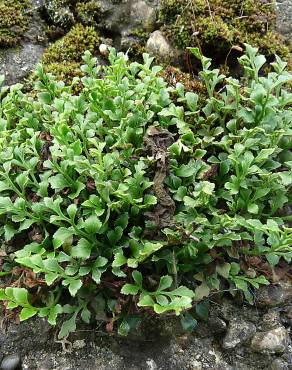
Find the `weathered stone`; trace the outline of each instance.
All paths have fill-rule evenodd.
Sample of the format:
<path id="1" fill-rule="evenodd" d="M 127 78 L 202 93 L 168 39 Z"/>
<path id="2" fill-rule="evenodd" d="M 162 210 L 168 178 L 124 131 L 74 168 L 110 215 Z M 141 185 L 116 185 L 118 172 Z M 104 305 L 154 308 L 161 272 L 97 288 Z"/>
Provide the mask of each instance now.
<path id="1" fill-rule="evenodd" d="M 157 57 L 158 57 L 159 60 L 167 63 L 171 63 L 176 64 L 178 61 L 180 54 L 181 54 L 179 50 L 173 47 L 160 30 L 157 30 L 152 33 L 151 34 L 146 44 L 146 50 L 150 53 Z"/>
<path id="2" fill-rule="evenodd" d="M 190 370 L 202 370 L 202 363 L 200 361 L 194 360 L 192 364 L 191 362 L 191 366 Z"/>
<path id="3" fill-rule="evenodd" d="M 277 8 L 276 6 L 277 12 L 277 26 L 278 32 L 282 33 L 291 43 L 292 35 L 292 24 L 291 20 L 292 10 L 292 4 L 291 0 L 277 0 L 276 2 Z"/>
<path id="4" fill-rule="evenodd" d="M 139 1 L 134 1 L 131 5 L 130 16 L 130 20 L 131 26 L 134 26 L 141 27 L 150 32 L 153 31 L 155 25 L 157 14 L 157 10 L 154 8 L 148 5 L 145 1 L 141 0 L 137 0 Z"/>
<path id="5" fill-rule="evenodd" d="M 60 1 L 56 0 L 46 0 L 45 3 L 45 9 L 50 20 L 54 25 L 57 25 L 66 28 L 68 28 L 74 24 L 74 16 L 70 9 L 68 5 L 62 5 Z"/>
<path id="6" fill-rule="evenodd" d="M 288 345 L 289 341 L 289 336 L 287 331 L 283 326 L 276 328 L 269 331 L 261 332 L 257 332 L 252 339 L 251 344 L 251 349 L 256 352 L 274 354 L 284 353 Z"/>
<path id="7" fill-rule="evenodd" d="M 17 354 L 12 354 L 4 357 L 1 363 L 1 370 L 14 370 L 19 369 L 21 363 L 21 359 L 19 355 Z"/>
<path id="8" fill-rule="evenodd" d="M 5 84 L 8 85 L 23 81 L 31 72 L 39 61 L 43 53 L 47 39 L 45 32 L 46 25 L 40 14 L 40 10 L 43 5 L 42 0 L 32 0 L 29 10 L 30 16 L 26 32 L 23 35 L 20 45 L 16 48 L 2 49 L 0 47 L 0 74 L 4 74 L 5 78 Z"/>
<path id="9" fill-rule="evenodd" d="M 271 370 L 289 370 L 289 367 L 287 363 L 281 359 L 276 359 L 272 362 L 271 366 Z"/>
<path id="10" fill-rule="evenodd" d="M 208 320 L 208 324 L 211 330 L 211 332 L 215 334 L 219 334 L 225 332 L 227 328 L 227 325 L 225 321 L 219 317 L 212 317 Z"/>
<path id="11" fill-rule="evenodd" d="M 254 324 L 244 321 L 235 319 L 230 322 L 228 326 L 226 335 L 225 336 L 222 343 L 222 347 L 225 349 L 230 349 L 234 348 L 240 344 L 246 343 L 249 339 L 251 339 L 253 335 L 256 331 L 256 328 Z"/>
<path id="12" fill-rule="evenodd" d="M 44 47 L 40 45 L 29 43 L 25 43 L 23 46 L 17 49 L 0 50 L 0 71 L 4 74 L 5 78 L 5 84 L 10 85 L 18 82 L 24 79 L 33 70 L 35 66 L 39 61 L 44 51 Z"/>
<path id="13" fill-rule="evenodd" d="M 255 292 L 255 301 L 258 307 L 271 307 L 282 306 L 292 300 L 292 284 L 287 284 L 281 283 L 283 284 L 264 286 Z"/>
<path id="14" fill-rule="evenodd" d="M 146 362 L 146 366 L 147 370 L 156 370 L 158 369 L 157 365 L 153 359 L 147 359 Z"/>
<path id="15" fill-rule="evenodd" d="M 277 309 L 272 309 L 263 315 L 262 320 L 262 326 L 264 329 L 265 330 L 269 330 L 279 326 L 281 324 L 280 315 L 278 311 L 275 310 Z"/>

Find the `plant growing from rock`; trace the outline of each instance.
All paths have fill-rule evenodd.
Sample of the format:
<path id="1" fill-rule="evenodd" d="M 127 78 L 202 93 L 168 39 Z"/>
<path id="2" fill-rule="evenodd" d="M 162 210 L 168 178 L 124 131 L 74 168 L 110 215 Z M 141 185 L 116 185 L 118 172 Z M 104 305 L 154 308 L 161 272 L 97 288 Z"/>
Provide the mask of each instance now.
<path id="1" fill-rule="evenodd" d="M 291 187 L 291 109 L 292 95 L 284 87 L 291 79 L 284 62 L 278 57 L 271 67 L 275 70 L 264 77 L 261 72 L 266 60 L 256 49 L 246 44 L 246 53 L 239 60 L 246 74 L 242 80 L 228 78 L 211 68 L 211 60 L 201 55 L 197 49 L 189 49 L 202 63 L 201 77 L 208 95 L 204 100 L 193 92 L 185 92 L 182 83 L 170 88 L 159 74 L 162 67 L 151 66 L 153 59 L 144 53 L 144 63 L 129 63 L 127 55 L 110 50 L 108 67 L 100 67 L 89 51 L 84 54 L 82 70 L 85 76 L 67 85 L 38 67 L 34 94 L 23 93 L 20 84 L 1 88 L 0 123 L 0 198 L 1 274 L 4 280 L 0 295 L 7 309 L 16 309 L 22 321 L 38 314 L 55 326 L 58 315 L 69 315 L 62 324 L 59 337 L 64 337 L 76 329 L 77 317 L 88 323 L 96 318 L 106 321 L 108 331 L 118 321 L 120 334 L 124 335 L 137 324 L 142 313 L 161 314 L 181 314 L 184 327 L 190 330 L 196 322 L 186 310 L 215 291 L 228 288 L 231 294 L 241 290 L 248 302 L 252 303 L 252 289 L 268 283 L 275 265 L 292 262 L 290 217 L 285 214 Z M 82 83 L 81 93 L 74 94 L 74 85 Z"/>

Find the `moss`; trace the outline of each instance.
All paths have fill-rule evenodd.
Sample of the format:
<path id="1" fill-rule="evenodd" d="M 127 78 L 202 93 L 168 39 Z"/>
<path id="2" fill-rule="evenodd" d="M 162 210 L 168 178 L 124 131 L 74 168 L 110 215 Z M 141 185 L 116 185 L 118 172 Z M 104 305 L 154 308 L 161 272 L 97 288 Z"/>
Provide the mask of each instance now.
<path id="1" fill-rule="evenodd" d="M 229 54 L 235 45 L 242 47 L 245 42 L 253 44 L 259 47 L 261 52 L 268 56 L 270 60 L 275 52 L 288 61 L 289 57 L 289 49 L 285 43 L 284 39 L 275 31 L 275 9 L 271 4 L 267 4 L 261 0 L 191 0 L 187 2 L 184 0 L 161 0 L 160 15 L 160 20 L 163 24 L 162 29 L 168 38 L 175 42 L 175 44 L 183 49 L 189 46 L 199 46 L 205 55 L 212 57 L 218 65 L 224 64 L 227 56 L 229 56 L 228 60 L 232 62 L 232 58 Z"/>
<path id="2" fill-rule="evenodd" d="M 48 0 L 46 3 L 45 9 L 46 11 L 49 23 L 68 29 L 75 23 L 75 19 L 72 10 L 73 4 L 74 6 L 75 1 L 65 0 Z"/>
<path id="3" fill-rule="evenodd" d="M 102 13 L 102 8 L 100 3 L 94 0 L 92 0 L 87 2 L 81 1 L 83 2 L 78 2 L 75 9 L 77 17 L 80 21 L 81 22 L 86 25 L 92 25 L 96 24 L 99 20 Z"/>
<path id="4" fill-rule="evenodd" d="M 0 0 L 0 47 L 11 47 L 17 45 L 21 40 L 23 34 L 27 28 L 29 18 L 28 11 L 30 4 L 30 0 Z"/>
<path id="5" fill-rule="evenodd" d="M 130 35 L 131 36 L 133 37 L 133 41 L 128 51 L 130 58 L 131 58 L 138 61 L 143 59 L 142 58 L 143 53 L 146 53 L 146 43 L 149 37 L 149 32 L 148 32 L 141 28 L 136 28 L 138 29 L 133 30 Z"/>
<path id="6" fill-rule="evenodd" d="M 170 86 L 175 87 L 177 83 L 179 83 L 183 84 L 186 91 L 194 91 L 200 94 L 204 94 L 206 93 L 206 89 L 203 83 L 197 79 L 192 77 L 189 73 L 182 72 L 180 69 L 171 66 L 167 66 L 161 73 L 162 76 L 167 82 Z"/>
<path id="7" fill-rule="evenodd" d="M 53 73 L 58 79 L 64 79 L 67 83 L 71 81 L 73 77 L 80 75 L 79 69 L 82 62 L 82 56 L 87 49 L 93 52 L 98 48 L 100 40 L 98 35 L 94 28 L 81 25 L 82 24 L 77 24 L 61 39 L 57 41 L 49 47 L 48 47 L 43 56 L 42 61 L 46 71 Z"/>

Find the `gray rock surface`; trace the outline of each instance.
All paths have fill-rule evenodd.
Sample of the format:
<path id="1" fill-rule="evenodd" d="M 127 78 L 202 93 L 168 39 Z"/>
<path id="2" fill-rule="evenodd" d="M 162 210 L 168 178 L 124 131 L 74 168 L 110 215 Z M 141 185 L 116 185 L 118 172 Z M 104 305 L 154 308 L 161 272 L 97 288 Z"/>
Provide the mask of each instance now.
<path id="1" fill-rule="evenodd" d="M 12 354 L 4 357 L 1 363 L 1 370 L 18 370 L 21 364 L 21 359 L 19 355 L 17 354 Z"/>
<path id="2" fill-rule="evenodd" d="M 278 358 L 274 360 L 271 365 L 271 370 L 289 370 L 289 366 L 286 362 L 281 359 L 278 359 Z"/>
<path id="3" fill-rule="evenodd" d="M 9 354 L 20 353 L 23 370 L 170 370 L 260 370 L 264 369 L 279 370 L 287 370 L 280 367 L 279 361 L 274 363 L 275 359 L 281 359 L 283 366 L 292 366 L 292 347 L 288 338 L 289 334 L 288 328 L 280 326 L 270 330 L 265 330 L 266 310 L 248 306 L 239 306 L 227 300 L 222 300 L 219 304 L 211 306 L 210 317 L 224 317 L 223 323 L 228 318 L 229 323 L 225 334 L 223 326 L 219 333 L 213 334 L 209 322 L 200 322 L 194 332 L 190 334 L 183 332 L 180 325 L 179 319 L 170 317 L 163 320 L 150 319 L 135 332 L 126 337 L 120 337 L 115 334 L 110 336 L 99 326 L 78 326 L 77 331 L 64 341 L 56 341 L 58 329 L 50 326 L 45 319 L 35 318 L 24 322 L 20 325 L 5 321 L 8 326 L 0 328 L 0 361 Z M 267 337 L 277 337 L 276 342 L 262 345 L 254 350 L 247 339 L 254 330 L 255 325 L 258 331 L 253 335 L 257 342 L 262 342 Z M 224 349 L 221 342 L 227 339 L 232 326 L 235 340 L 237 335 L 241 341 L 232 348 Z M 280 318 L 287 313 L 280 310 Z"/>
<path id="4" fill-rule="evenodd" d="M 292 0 L 278 0 L 276 1 L 277 7 L 277 27 L 278 31 L 286 37 L 292 44 Z"/>
<path id="5" fill-rule="evenodd" d="M 252 350 L 257 352 L 275 354 L 284 353 L 287 348 L 290 341 L 288 333 L 285 328 L 281 326 L 281 327 L 276 328 L 269 331 L 261 332 L 257 332 L 252 339 L 251 346 Z"/>
<path id="6" fill-rule="evenodd" d="M 181 55 L 181 53 L 178 49 L 174 48 L 168 40 L 167 40 L 162 31 L 158 30 L 157 30 L 152 33 L 151 33 L 146 45 L 146 50 L 151 54 L 152 54 L 158 58 L 158 60 L 166 63 L 177 64 L 179 63 L 179 59 Z"/>
<path id="7" fill-rule="evenodd" d="M 266 286 L 259 290 L 255 292 L 255 300 L 257 305 L 261 307 L 276 307 L 285 305 L 287 303 L 292 302 L 292 285 L 287 283 L 283 283 L 275 285 L 270 285 Z"/>
<path id="8" fill-rule="evenodd" d="M 0 49 L 0 74 L 5 74 L 5 83 L 9 85 L 22 81 L 28 76 L 40 59 L 45 48 L 46 42 L 45 29 L 46 25 L 40 14 L 40 10 L 43 5 L 43 0 L 33 0 L 31 9 L 30 10 L 32 14 L 27 31 L 24 35 L 21 45 L 16 48 L 4 49 Z"/>
<path id="9" fill-rule="evenodd" d="M 229 323 L 226 335 L 225 336 L 222 343 L 222 347 L 225 349 L 232 349 L 239 345 L 247 342 L 253 335 L 256 331 L 256 328 L 254 324 L 235 318 Z"/>
<path id="10" fill-rule="evenodd" d="M 13 84 L 17 82 L 21 81 L 28 76 L 35 66 L 40 60 L 44 50 L 44 46 L 32 43 L 25 43 L 18 48 L 12 49 L 0 50 L 0 73 L 5 75 L 5 83 L 9 85 Z"/>

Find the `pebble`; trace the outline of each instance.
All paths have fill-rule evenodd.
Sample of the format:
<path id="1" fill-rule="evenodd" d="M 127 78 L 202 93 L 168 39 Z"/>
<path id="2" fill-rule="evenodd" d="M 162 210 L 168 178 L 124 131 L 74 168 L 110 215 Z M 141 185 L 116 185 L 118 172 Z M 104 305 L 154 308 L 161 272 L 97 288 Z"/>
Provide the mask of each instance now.
<path id="1" fill-rule="evenodd" d="M 108 55 L 108 46 L 105 44 L 100 44 L 99 47 L 100 54 L 106 56 Z"/>
<path id="2" fill-rule="evenodd" d="M 11 354 L 13 355 L 8 355 L 4 357 L 1 363 L 1 370 L 14 370 L 19 369 L 21 361 L 21 359 L 19 355 L 17 354 Z"/>
<path id="3" fill-rule="evenodd" d="M 262 332 L 257 332 L 252 339 L 251 344 L 251 348 L 253 351 L 261 353 L 278 354 L 284 353 L 288 345 L 289 341 L 289 337 L 288 333 L 283 326 L 268 331 Z"/>

